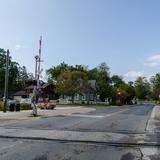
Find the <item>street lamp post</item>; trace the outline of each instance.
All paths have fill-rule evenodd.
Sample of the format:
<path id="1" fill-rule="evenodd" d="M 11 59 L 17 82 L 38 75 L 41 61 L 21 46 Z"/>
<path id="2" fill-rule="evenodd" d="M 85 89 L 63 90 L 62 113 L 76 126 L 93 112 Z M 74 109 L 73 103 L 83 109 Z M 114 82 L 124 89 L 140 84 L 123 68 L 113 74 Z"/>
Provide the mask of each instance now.
<path id="1" fill-rule="evenodd" d="M 9 77 L 8 72 L 9 58 L 9 53 L 10 55 L 9 50 L 7 50 L 6 60 L 5 71 L 5 83 L 4 94 L 4 98 L 3 99 L 4 103 L 3 112 L 6 112 L 7 105 L 8 91 L 8 75 Z"/>

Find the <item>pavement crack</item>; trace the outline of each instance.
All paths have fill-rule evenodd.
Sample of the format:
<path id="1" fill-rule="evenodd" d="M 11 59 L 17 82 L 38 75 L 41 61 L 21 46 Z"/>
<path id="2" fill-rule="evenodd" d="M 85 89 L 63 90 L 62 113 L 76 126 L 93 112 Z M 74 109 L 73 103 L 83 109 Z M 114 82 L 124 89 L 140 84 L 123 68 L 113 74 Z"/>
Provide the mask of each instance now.
<path id="1" fill-rule="evenodd" d="M 143 154 L 140 148 L 138 148 L 138 149 L 140 153 L 140 160 L 143 160 L 144 155 Z"/>

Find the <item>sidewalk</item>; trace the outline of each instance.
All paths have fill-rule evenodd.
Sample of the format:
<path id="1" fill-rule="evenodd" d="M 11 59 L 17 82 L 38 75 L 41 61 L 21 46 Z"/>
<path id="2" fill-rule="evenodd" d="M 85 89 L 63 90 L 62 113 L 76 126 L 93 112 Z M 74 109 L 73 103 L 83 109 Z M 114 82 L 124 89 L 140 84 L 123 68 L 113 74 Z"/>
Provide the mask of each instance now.
<path id="1" fill-rule="evenodd" d="M 155 106 L 151 114 L 151 116 L 149 120 L 147 125 L 146 130 L 150 132 L 160 132 L 160 106 Z"/>
<path id="2" fill-rule="evenodd" d="M 90 108 L 84 107 L 86 108 L 79 106 L 76 107 L 57 107 L 53 110 L 42 110 L 38 109 L 38 115 L 37 117 L 33 117 L 32 112 L 32 110 L 23 110 L 19 112 L 7 112 L 5 113 L 1 111 L 0 114 L 0 120 L 4 119 L 7 120 L 7 119 L 10 120 L 10 119 L 15 120 L 19 120 L 32 119 L 36 119 L 40 118 L 49 117 L 60 115 L 66 116 L 64 115 L 70 115 L 74 113 L 84 113 L 96 110 L 94 108 Z"/>

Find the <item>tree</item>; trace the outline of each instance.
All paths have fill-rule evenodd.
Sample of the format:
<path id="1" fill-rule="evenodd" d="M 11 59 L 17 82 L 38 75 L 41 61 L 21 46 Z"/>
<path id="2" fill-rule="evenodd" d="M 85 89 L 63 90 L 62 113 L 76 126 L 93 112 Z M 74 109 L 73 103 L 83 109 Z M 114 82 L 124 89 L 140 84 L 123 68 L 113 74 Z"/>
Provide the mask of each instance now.
<path id="1" fill-rule="evenodd" d="M 87 72 L 88 78 L 88 79 L 92 80 L 96 80 L 96 91 L 99 96 L 100 94 L 100 99 L 101 101 L 105 101 L 106 98 L 111 98 L 112 96 L 112 90 L 111 81 L 110 77 L 109 68 L 106 63 L 102 62 L 104 63 L 102 63 L 97 67 L 92 69 Z"/>
<path id="2" fill-rule="evenodd" d="M 111 87 L 110 83 L 108 83 L 102 80 L 99 80 L 96 85 L 97 94 L 100 95 L 100 100 L 104 102 L 106 98 L 111 98 L 112 96 L 112 85 Z"/>
<path id="3" fill-rule="evenodd" d="M 0 90 L 2 91 L 4 88 L 5 74 L 5 61 L 6 57 L 5 52 L 4 50 L 0 48 Z"/>
<path id="4" fill-rule="evenodd" d="M 49 75 L 48 81 L 50 81 L 57 80 L 58 76 L 62 73 L 68 71 L 78 71 L 82 72 L 87 73 L 87 66 L 81 65 L 74 65 L 76 66 L 69 65 L 63 62 L 62 63 L 56 66 L 54 66 L 48 69 L 47 72 L 48 77 Z"/>
<path id="5" fill-rule="evenodd" d="M 85 73 L 84 72 L 76 71 L 65 71 L 67 72 L 63 72 L 58 76 L 57 81 L 56 91 L 59 95 L 63 94 L 61 95 L 67 95 L 72 97 L 72 103 L 74 103 L 74 98 L 75 94 L 81 94 L 86 92 L 90 86 L 89 85 L 87 77 Z"/>
<path id="6" fill-rule="evenodd" d="M 137 98 L 142 99 L 143 99 L 143 100 L 148 98 L 150 95 L 150 88 L 151 90 L 150 84 L 147 80 L 146 77 L 138 77 L 136 81 L 135 82 L 135 90 Z"/>
<path id="7" fill-rule="evenodd" d="M 69 68 L 68 64 L 67 64 L 63 62 L 64 63 L 62 63 L 57 66 L 53 66 L 53 67 L 48 69 L 47 71 L 48 77 L 49 75 L 49 80 L 50 80 L 53 79 L 51 80 L 56 80 L 61 73 L 64 72 L 68 71 L 69 69 Z"/>
<path id="8" fill-rule="evenodd" d="M 8 82 L 9 88 L 8 86 L 9 90 L 9 91 L 13 92 L 18 90 L 24 87 L 24 83 L 26 79 L 27 80 L 28 77 L 26 68 L 23 66 L 22 68 L 17 62 L 13 61 L 12 62 L 12 57 L 9 57 L 9 84 Z M 6 60 L 6 56 L 5 52 L 6 53 L 4 49 L 0 49 L 0 90 L 2 93 L 4 89 L 5 77 L 5 70 Z"/>
<path id="9" fill-rule="evenodd" d="M 152 98 L 156 100 L 158 100 L 160 97 L 159 98 L 160 94 L 160 73 L 158 73 L 154 76 L 150 78 L 152 79 L 149 81 L 151 81 L 152 89 Z"/>
<path id="10" fill-rule="evenodd" d="M 121 77 L 117 75 L 113 75 L 111 78 L 113 86 L 116 87 L 120 86 L 121 84 L 125 84 L 125 83 L 122 78 L 123 77 Z"/>
<path id="11" fill-rule="evenodd" d="M 129 85 L 125 83 L 121 84 L 120 84 L 117 89 L 117 99 L 119 99 L 121 104 L 132 104 L 132 101 L 135 96 L 135 92 L 134 87 Z"/>

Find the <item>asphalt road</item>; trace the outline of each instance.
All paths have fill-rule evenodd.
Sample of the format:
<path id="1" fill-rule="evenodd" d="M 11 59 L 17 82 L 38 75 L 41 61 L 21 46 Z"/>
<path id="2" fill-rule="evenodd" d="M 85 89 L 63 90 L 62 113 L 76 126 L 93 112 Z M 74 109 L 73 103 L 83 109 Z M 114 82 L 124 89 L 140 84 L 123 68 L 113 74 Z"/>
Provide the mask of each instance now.
<path id="1" fill-rule="evenodd" d="M 137 144 L 132 146 L 130 145 L 116 144 L 98 143 L 94 142 L 92 143 L 84 141 L 79 142 L 77 141 L 69 141 L 39 139 L 13 138 L 4 138 L 0 137 L 0 159 L 5 160 L 9 159 L 22 160 L 50 160 L 54 159 L 59 160 L 78 160 L 82 159 L 89 160 L 97 159 L 116 160 L 156 160 L 160 159 L 159 148 L 154 146 L 147 146 L 143 145 L 141 146 Z M 113 134 L 115 133 L 128 135 L 132 134 L 133 135 L 142 134 L 146 133 L 146 129 L 147 123 L 151 113 L 153 106 L 151 105 L 138 105 L 134 106 L 112 107 L 96 107 L 95 111 L 84 113 L 77 113 L 65 116 L 57 116 L 46 118 L 42 118 L 34 120 L 27 120 L 5 124 L 6 125 L 0 128 L 23 130 L 27 131 L 28 130 L 35 130 L 38 132 L 55 130 L 63 132 L 66 131 L 72 131 L 78 133 L 88 132 L 91 133 L 108 133 Z"/>
<path id="2" fill-rule="evenodd" d="M 91 131 L 96 132 L 94 131 L 107 132 L 105 131 L 114 132 L 120 132 L 141 133 L 145 132 L 146 126 L 152 110 L 154 106 L 150 105 L 137 105 L 137 106 L 113 107 L 97 107 L 95 111 L 90 112 L 81 114 L 77 113 L 73 114 L 69 116 L 58 116 L 46 118 L 44 118 L 32 121 L 22 121 L 14 123 L 10 123 L 8 126 L 6 123 L 5 127 L 10 128 L 23 128 L 44 129 L 64 130 L 77 131 Z"/>

